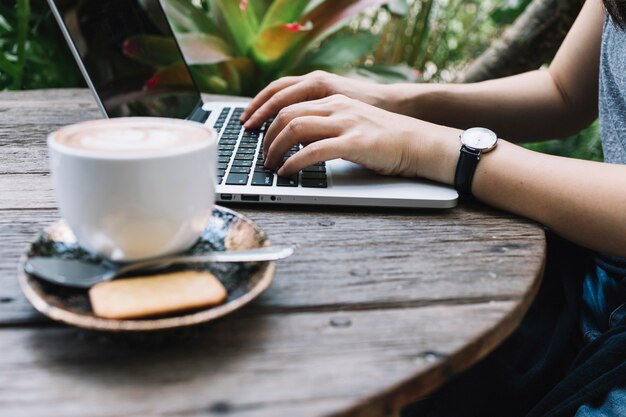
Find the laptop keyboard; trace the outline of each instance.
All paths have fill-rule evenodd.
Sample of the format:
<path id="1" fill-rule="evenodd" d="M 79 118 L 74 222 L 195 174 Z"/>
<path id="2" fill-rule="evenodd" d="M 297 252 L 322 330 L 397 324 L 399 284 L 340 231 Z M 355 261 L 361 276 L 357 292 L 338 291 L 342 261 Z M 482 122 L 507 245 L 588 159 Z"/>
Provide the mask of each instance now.
<path id="1" fill-rule="evenodd" d="M 218 133 L 219 140 L 218 145 L 218 173 L 217 180 L 218 184 L 241 186 L 251 185 L 252 186 L 267 187 L 271 186 L 288 187 L 328 188 L 325 162 L 319 163 L 305 169 L 299 173 L 287 178 L 281 177 L 264 167 L 262 151 L 262 137 L 271 123 L 270 119 L 259 130 L 251 131 L 245 130 L 239 120 L 244 108 L 238 108 L 224 107 L 213 126 Z M 285 160 L 300 150 L 302 145 L 296 145 L 288 151 L 284 157 Z"/>

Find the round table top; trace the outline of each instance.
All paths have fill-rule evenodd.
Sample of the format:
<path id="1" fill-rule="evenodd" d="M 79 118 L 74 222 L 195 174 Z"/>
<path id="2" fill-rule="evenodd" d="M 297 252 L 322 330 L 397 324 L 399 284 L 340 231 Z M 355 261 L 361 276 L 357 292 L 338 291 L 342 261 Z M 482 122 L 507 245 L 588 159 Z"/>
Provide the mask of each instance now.
<path id="1" fill-rule="evenodd" d="M 87 332 L 49 322 L 33 310 L 19 291 L 15 269 L 20 255 L 37 230 L 59 218 L 49 176 L 45 137 L 60 125 L 102 117 L 87 89 L 0 93 L 0 309 L 0 407 L 6 415 L 31 417 L 49 415 L 78 416 L 149 415 L 154 416 L 229 415 L 240 416 L 371 416 L 396 415 L 402 407 L 433 390 L 486 355 L 516 328 L 539 287 L 545 256 L 545 239 L 542 227 L 534 223 L 478 204 L 460 206 L 449 211 L 244 205 L 232 206 L 265 229 L 273 243 L 296 245 L 297 254 L 279 263 L 274 283 L 255 303 L 216 322 L 168 338 L 132 338 Z"/>

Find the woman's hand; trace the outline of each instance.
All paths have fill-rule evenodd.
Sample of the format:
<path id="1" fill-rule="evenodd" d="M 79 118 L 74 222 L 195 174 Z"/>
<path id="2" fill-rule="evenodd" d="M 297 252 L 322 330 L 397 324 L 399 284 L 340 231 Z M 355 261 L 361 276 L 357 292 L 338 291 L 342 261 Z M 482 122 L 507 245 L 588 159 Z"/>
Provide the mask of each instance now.
<path id="1" fill-rule="evenodd" d="M 424 176 L 443 181 L 449 180 L 455 167 L 445 165 L 445 159 L 437 161 L 432 158 L 438 158 L 437 151 L 442 146 L 432 146 L 439 140 L 432 140 L 445 129 L 445 134 L 453 139 L 456 154 L 458 158 L 458 134 L 447 128 L 433 125 L 401 115 L 395 114 L 341 95 L 335 95 L 322 99 L 294 104 L 280 111 L 265 136 L 264 147 L 265 166 L 269 169 L 278 169 L 278 175 L 288 176 L 316 163 L 339 158 L 359 164 L 384 175 L 396 175 L 408 177 Z M 295 144 L 304 144 L 304 148 L 284 161 L 284 156 Z M 432 171 L 441 169 L 446 177 L 439 177 Z"/>
<path id="2" fill-rule="evenodd" d="M 321 71 L 316 71 L 303 76 L 284 77 L 271 83 L 254 98 L 240 117 L 246 129 L 255 129 L 259 127 L 268 119 L 275 116 L 281 109 L 296 103 L 324 98 L 336 94 L 340 94 L 379 107 L 384 108 L 386 101 L 385 96 L 386 86 L 369 82 L 347 78 Z"/>

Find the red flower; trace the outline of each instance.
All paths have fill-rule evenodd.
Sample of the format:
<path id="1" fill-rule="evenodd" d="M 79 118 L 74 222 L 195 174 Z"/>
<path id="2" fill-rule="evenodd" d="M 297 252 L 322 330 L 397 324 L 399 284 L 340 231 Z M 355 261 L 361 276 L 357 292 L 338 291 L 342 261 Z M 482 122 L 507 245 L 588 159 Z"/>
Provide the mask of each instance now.
<path id="1" fill-rule="evenodd" d="M 239 4 L 239 6 L 240 10 L 245 11 L 247 10 L 248 6 L 248 0 L 241 0 Z"/>
<path id="2" fill-rule="evenodd" d="M 157 86 L 158 82 L 158 79 L 156 75 L 152 77 L 145 83 L 145 88 L 148 90 L 150 90 Z"/>
<path id="3" fill-rule="evenodd" d="M 313 27 L 313 25 L 311 21 L 309 21 L 303 25 L 297 22 L 289 23 L 288 23 L 284 25 L 285 29 L 291 32 L 308 31 L 310 31 Z"/>
<path id="4" fill-rule="evenodd" d="M 137 51 L 137 47 L 134 43 L 129 40 L 127 40 L 123 42 L 122 49 L 123 53 L 127 55 L 131 55 L 136 53 Z"/>

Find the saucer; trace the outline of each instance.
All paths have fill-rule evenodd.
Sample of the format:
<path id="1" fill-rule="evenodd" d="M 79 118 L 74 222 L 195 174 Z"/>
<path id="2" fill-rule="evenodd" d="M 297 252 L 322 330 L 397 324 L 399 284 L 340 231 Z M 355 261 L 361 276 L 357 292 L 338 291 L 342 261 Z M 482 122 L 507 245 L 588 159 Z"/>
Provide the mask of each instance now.
<path id="1" fill-rule="evenodd" d="M 102 258 L 97 257 L 83 250 L 77 243 L 74 235 L 64 222 L 60 220 L 44 229 L 31 244 L 26 254 L 21 257 L 18 268 L 18 277 L 20 286 L 24 294 L 35 309 L 53 320 L 86 329 L 115 332 L 142 332 L 171 329 L 190 326 L 214 320 L 241 308 L 259 296 L 272 282 L 275 272 L 275 262 L 261 262 L 253 264 L 235 263 L 217 263 L 200 266 L 194 265 L 187 268 L 208 270 L 222 282 L 228 293 L 226 301 L 222 304 L 203 309 L 152 318 L 118 320 L 101 318 L 94 315 L 90 305 L 87 291 L 64 288 L 40 280 L 24 271 L 24 265 L 29 256 L 52 257 L 83 260 L 96 263 L 103 262 Z M 199 255 L 213 251 L 237 250 L 257 248 L 270 245 L 266 233 L 250 220 L 236 212 L 220 206 L 215 206 L 212 215 L 201 237 L 185 254 L 190 255 Z M 187 267 L 183 265 L 171 268 L 178 271 Z"/>

